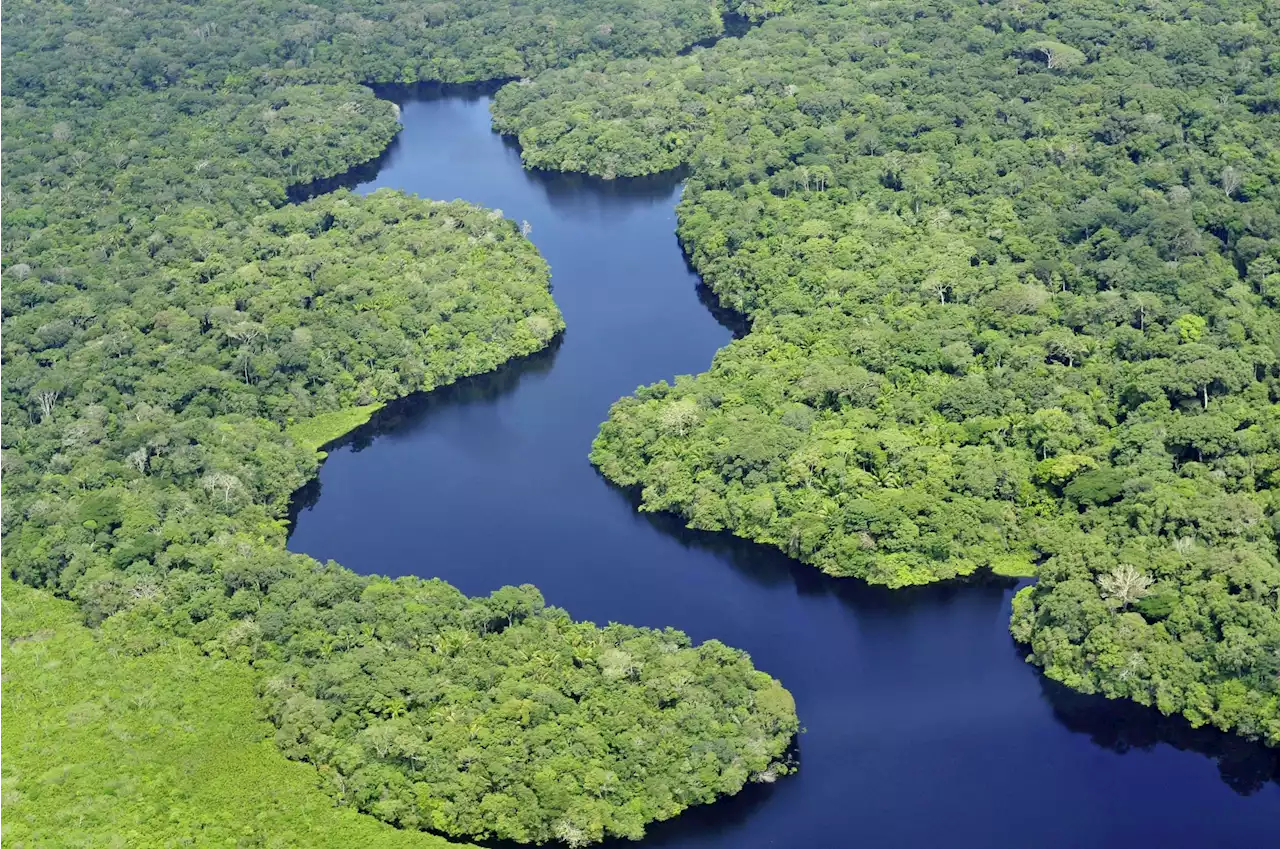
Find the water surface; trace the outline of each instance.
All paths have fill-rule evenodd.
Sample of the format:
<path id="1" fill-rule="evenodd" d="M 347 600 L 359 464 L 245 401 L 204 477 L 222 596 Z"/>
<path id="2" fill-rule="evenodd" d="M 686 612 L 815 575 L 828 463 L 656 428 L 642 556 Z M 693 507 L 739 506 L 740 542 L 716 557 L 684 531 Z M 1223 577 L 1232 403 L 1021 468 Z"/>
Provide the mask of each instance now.
<path id="1" fill-rule="evenodd" d="M 1280 763 L 1275 752 L 1131 705 L 1080 696 L 1050 684 L 1025 662 L 1007 632 L 1012 581 L 890 592 L 824 576 L 776 552 L 727 537 L 690 532 L 672 517 L 639 515 L 630 496 L 605 482 L 587 461 L 589 446 L 611 403 L 640 385 L 704 370 L 734 328 L 688 267 L 674 238 L 677 177 L 613 182 L 523 171 L 515 145 L 491 132 L 483 89 L 422 89 L 403 105 L 404 132 L 357 190 L 392 187 L 436 199 L 462 198 L 532 224 L 532 239 L 552 267 L 554 292 L 569 328 L 554 348 L 489 375 L 391 405 L 332 452 L 316 482 L 303 493 L 290 548 L 364 572 L 444 578 L 471 595 L 526 581 L 578 618 L 680 628 L 699 641 L 715 637 L 743 649 L 794 693 L 803 726 L 798 774 L 653 827 L 643 846 L 709 849 L 876 847 L 1003 849 L 1102 847 L 1263 847 L 1280 845 Z"/>

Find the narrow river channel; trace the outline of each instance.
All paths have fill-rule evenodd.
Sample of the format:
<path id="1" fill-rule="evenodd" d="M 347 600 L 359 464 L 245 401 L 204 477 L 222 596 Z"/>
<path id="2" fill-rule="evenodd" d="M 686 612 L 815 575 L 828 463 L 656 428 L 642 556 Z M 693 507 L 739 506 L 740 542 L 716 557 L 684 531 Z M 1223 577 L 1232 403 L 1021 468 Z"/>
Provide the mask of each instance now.
<path id="1" fill-rule="evenodd" d="M 1024 662 L 1006 630 L 1012 581 L 894 592 L 829 579 L 770 550 L 716 535 L 687 532 L 676 519 L 638 514 L 629 495 L 607 484 L 586 460 L 590 443 L 613 401 L 643 384 L 705 370 L 717 349 L 731 339 L 733 317 L 719 316 L 681 254 L 674 232 L 677 177 L 611 182 L 524 171 L 514 144 L 493 133 L 482 89 L 420 89 L 402 100 L 404 131 L 356 190 L 391 187 L 435 199 L 461 198 L 531 223 L 533 240 L 552 268 L 554 293 L 569 327 L 559 346 L 499 372 L 393 405 L 333 449 L 318 482 L 304 491 L 289 548 L 371 574 L 438 576 L 474 595 L 508 584 L 531 583 L 577 618 L 680 628 L 699 641 L 714 638 L 743 649 L 794 693 L 802 723 L 798 774 L 654 826 L 642 846 L 711 849 L 881 847 L 1004 849 L 1100 847 L 1263 847 L 1280 845 L 1280 756 L 1275 752 L 1139 708 L 1065 693 Z"/>

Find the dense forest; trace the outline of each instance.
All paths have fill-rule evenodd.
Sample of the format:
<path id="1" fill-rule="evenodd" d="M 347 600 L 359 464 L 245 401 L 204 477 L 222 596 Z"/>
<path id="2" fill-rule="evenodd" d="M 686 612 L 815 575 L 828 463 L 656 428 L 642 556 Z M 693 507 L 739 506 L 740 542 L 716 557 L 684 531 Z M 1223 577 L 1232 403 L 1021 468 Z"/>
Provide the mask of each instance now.
<path id="1" fill-rule="evenodd" d="M 56 622 L 13 633 L 20 668 L 50 679 L 17 684 L 23 727 L 40 730 L 14 762 L 6 740 L 6 773 L 29 802 L 20 814 L 29 835 L 57 833 L 62 810 L 82 812 L 73 828 L 117 834 L 139 810 L 91 811 L 82 795 L 99 773 L 72 774 L 64 796 L 31 786 L 72 747 L 115 745 L 87 735 L 180 723 L 206 742 L 253 713 L 274 722 L 276 747 L 309 768 L 337 802 L 396 825 L 456 835 L 584 845 L 612 834 L 638 838 L 646 824 L 786 771 L 783 755 L 798 727 L 791 695 L 739 652 L 712 641 L 695 647 L 680 632 L 574 622 L 527 584 L 471 600 L 439 581 L 366 577 L 283 550 L 289 497 L 317 471 L 319 446 L 387 399 L 440 386 L 546 347 L 564 326 L 548 290 L 548 272 L 519 223 L 461 202 L 441 203 L 385 191 L 362 198 L 342 191 L 289 205 L 288 190 L 378 156 L 397 131 L 397 108 L 358 83 L 501 77 L 534 72 L 584 54 L 614 57 L 668 53 L 720 30 L 719 10 L 701 1 L 575 5 L 211 2 L 146 4 L 134 11 L 102 4 L 15 2 L 4 6 L 3 523 L 6 573 L 75 602 L 86 629 L 68 626 L 61 602 L 8 585 L 22 620 Z M 252 775 L 298 801 L 293 817 L 244 826 L 324 846 L 300 819 L 320 805 L 303 779 L 251 747 L 252 733 L 234 743 Z M 225 677 L 228 690 L 206 718 L 169 693 L 117 717 L 112 698 L 128 679 L 158 682 L 175 663 L 174 678 L 203 693 Z M 165 752 L 153 738 L 130 760 L 120 786 L 167 808 L 143 758 L 170 772 L 195 742 Z M 61 736 L 39 721 L 40 706 L 84 688 L 86 701 L 78 735 Z M 226 792 L 240 769 L 231 758 L 206 764 L 210 811 L 239 805 Z M 95 678 L 80 659 L 59 672 L 41 665 L 46 650 L 108 658 Z M 205 822 L 183 806 L 166 835 L 206 842 Z M 357 843 L 382 832 L 338 817 Z"/>
<path id="2" fill-rule="evenodd" d="M 128 835 L 132 845 L 161 846 L 309 847 L 328 849 L 374 846 L 384 849 L 446 849 L 457 845 L 435 836 L 398 829 L 361 814 L 350 806 L 335 806 L 319 788 L 315 768 L 287 760 L 269 739 L 274 730 L 262 713 L 255 691 L 257 676 L 246 664 L 208 657 L 186 640 L 175 639 L 144 653 L 120 649 L 130 635 L 115 622 L 95 632 L 84 625 L 73 603 L 3 578 L 3 662 L 5 671 L 4 840 L 11 846 L 97 846 Z"/>
<path id="3" fill-rule="evenodd" d="M 751 0 L 733 9 L 762 24 L 741 38 L 676 53 L 721 31 L 724 5 L 703 0 L 414 4 L 400 0 L 163 0 L 138 6 L 21 0 L 4 4 L 2 524 L 6 574 L 36 588 L 5 583 L 5 695 L 23 742 L 5 742 L 6 795 L 23 839 L 136 832 L 170 811 L 157 840 L 402 844 L 386 823 L 455 836 L 585 845 L 611 835 L 639 838 L 647 824 L 788 770 L 784 752 L 799 726 L 790 694 L 736 650 L 669 631 L 575 622 L 526 584 L 471 599 L 441 581 L 363 576 L 284 551 L 286 504 L 318 468 L 317 448 L 387 399 L 440 386 L 546 347 L 563 328 L 543 264 L 517 222 L 465 203 L 339 192 L 290 205 L 289 190 L 377 157 L 397 132 L 397 110 L 365 84 L 520 78 L 497 95 L 494 126 L 518 136 L 528 165 L 615 177 L 688 167 L 678 235 L 720 302 L 747 315 L 752 331 L 720 352 L 706 374 L 644 388 L 615 405 L 591 452 L 607 478 L 640 489 L 644 507 L 772 545 L 829 573 L 900 587 L 992 571 L 1038 576 L 1015 600 L 1011 631 L 1052 679 L 1280 744 L 1280 411 L 1280 95 L 1280 11 L 1267 0 L 1149 0 L 1139 11 L 1101 0 L 912 0 L 893 4 Z M 89 798 L 107 782 L 133 803 L 105 808 Z M 258 787 L 272 801 L 250 822 L 245 794 Z"/>
<path id="4" fill-rule="evenodd" d="M 494 104 L 495 125 L 519 136 L 528 165 L 618 176 L 688 165 L 692 172 L 679 210 L 681 243 L 722 302 L 749 315 L 752 332 L 720 352 L 706 374 L 645 388 L 616 404 L 593 447 L 592 459 L 611 480 L 641 489 L 644 509 L 678 511 L 695 528 L 722 530 L 774 545 L 831 574 L 899 586 L 956 578 L 983 569 L 1039 576 L 1015 601 L 1012 631 L 1050 676 L 1086 692 L 1103 692 L 1280 744 L 1280 502 L 1280 316 L 1280 9 L 1268 2 L 1157 0 L 1137 11 L 1102 0 L 1061 3 L 920 0 L 906 4 L 814 3 L 733 40 L 675 58 L 584 61 L 501 90 Z"/>
<path id="5" fill-rule="evenodd" d="M 705 0 L 608 0 L 586 4 L 549 0 L 414 2 L 410 0 L 320 0 L 311 4 L 283 0 L 209 0 L 196 4 L 174 0 L 156 0 L 133 9 L 94 3 L 18 0 L 5 9 L 7 56 L 15 67 L 6 74 L 6 92 L 21 90 L 28 99 L 101 104 L 134 89 L 194 88 L 222 94 L 291 82 L 392 82 L 488 80 L 528 75 L 565 64 L 579 56 L 639 56 L 671 52 L 722 31 L 721 5 Z M 766 0 L 752 4 L 747 11 L 761 15 L 777 10 L 789 0 Z"/>

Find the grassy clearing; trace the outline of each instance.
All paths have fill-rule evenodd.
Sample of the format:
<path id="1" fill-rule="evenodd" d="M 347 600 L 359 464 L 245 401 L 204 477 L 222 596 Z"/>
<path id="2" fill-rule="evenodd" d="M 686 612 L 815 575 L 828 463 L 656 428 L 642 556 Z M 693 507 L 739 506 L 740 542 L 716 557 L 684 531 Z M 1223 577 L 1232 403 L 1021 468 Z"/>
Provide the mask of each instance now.
<path id="1" fill-rule="evenodd" d="M 260 714 L 253 671 L 238 663 L 211 659 L 180 639 L 139 654 L 107 635 L 98 635 L 81 625 L 72 604 L 4 578 L 3 584 L 3 840 L 5 847 L 158 847 L 183 846 L 449 849 L 453 844 L 435 836 L 398 830 L 348 808 L 335 807 L 314 767 L 286 760 L 269 738 L 273 729 Z"/>
<path id="2" fill-rule="evenodd" d="M 1002 576 L 1016 578 L 1031 578 L 1036 576 L 1035 566 L 1029 557 L 1013 554 L 993 558 L 990 568 L 993 573 Z"/>
<path id="3" fill-rule="evenodd" d="M 322 414 L 308 418 L 287 427 L 285 432 L 297 444 L 317 452 L 326 444 L 342 436 L 367 422 L 385 404 L 378 402 L 373 404 L 349 408 Z"/>

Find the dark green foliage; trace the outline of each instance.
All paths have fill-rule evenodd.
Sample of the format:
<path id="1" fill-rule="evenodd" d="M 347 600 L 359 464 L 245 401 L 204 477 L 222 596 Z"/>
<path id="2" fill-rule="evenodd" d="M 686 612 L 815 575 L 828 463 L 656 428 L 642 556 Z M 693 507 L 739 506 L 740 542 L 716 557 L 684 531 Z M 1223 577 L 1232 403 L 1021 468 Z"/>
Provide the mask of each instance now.
<path id="1" fill-rule="evenodd" d="M 6 94 L 24 93 L 29 100 L 107 102 L 124 90 L 200 89 L 221 98 L 228 90 L 257 89 L 264 77 L 272 81 L 414 82 L 420 80 L 467 81 L 523 76 L 559 66 L 580 55 L 624 56 L 669 53 L 722 30 L 720 6 L 703 0 L 609 0 L 578 4 L 551 0 L 412 2 L 408 0 L 324 0 L 303 4 L 278 0 L 210 0 L 196 4 L 172 0 L 154 0 L 133 8 L 44 0 L 16 0 L 5 5 Z M 756 17 L 782 8 L 788 1 L 760 3 Z"/>
<path id="2" fill-rule="evenodd" d="M 712 641 L 692 649 L 685 635 L 612 625 L 602 630 L 542 606 L 542 598 L 532 586 L 499 590 L 487 599 L 469 600 L 444 583 L 405 579 L 365 582 L 319 610 L 293 598 L 306 584 L 276 588 L 258 615 L 254 635 L 237 639 L 232 651 L 277 653 L 280 640 L 289 662 L 265 685 L 280 732 L 275 737 L 287 754 L 319 763 L 355 804 L 389 822 L 462 835 L 499 835 L 521 841 L 563 840 L 575 845 L 600 840 L 606 832 L 639 839 L 647 822 L 670 818 L 688 806 L 738 791 L 749 779 L 766 780 L 778 771 L 775 759 L 796 727 L 791 696 L 767 675 L 753 670 L 745 655 Z"/>
<path id="3" fill-rule="evenodd" d="M 1037 562 L 1039 581 L 1019 597 L 1012 626 L 1048 674 L 1079 689 L 1123 697 L 1280 742 L 1280 575 L 1275 487 L 1280 480 L 1280 164 L 1280 113 L 1274 101 L 1280 30 L 1275 4 L 1263 2 L 1154 3 L 1138 13 L 1102 0 L 1050 4 L 921 0 L 897 4 L 820 4 L 766 24 L 742 38 L 673 59 L 584 62 L 498 93 L 494 122 L 521 138 L 530 165 L 573 168 L 609 176 L 691 165 L 678 231 L 696 266 L 724 303 L 749 314 L 753 332 L 720 352 L 707 374 L 645 389 L 616 405 L 591 454 L 608 478 L 642 488 L 644 509 L 679 511 L 695 527 L 726 530 L 776 546 L 829 572 L 896 586 L 945 579 L 1012 562 Z"/>
<path id="4" fill-rule="evenodd" d="M 1080 504 L 1092 506 L 1112 503 L 1123 494 L 1125 484 L 1129 479 L 1129 475 L 1124 469 L 1109 468 L 1103 469 L 1096 469 L 1084 472 L 1073 478 L 1062 490 L 1067 498 Z"/>
<path id="5" fill-rule="evenodd" d="M 582 53 L 620 55 L 668 52 L 719 29 L 719 18 L 705 2 L 417 6 L 354 1 L 306 5 L 228 2 L 144 4 L 134 11 L 104 4 L 20 3 L 5 5 L 3 386 L 4 546 L 8 573 L 76 600 L 86 622 L 114 635 L 113 650 L 142 657 L 138 668 L 175 636 L 254 669 L 286 753 L 316 764 L 337 801 L 401 826 L 532 841 L 593 842 L 610 833 L 638 838 L 647 823 L 772 776 L 798 724 L 789 694 L 739 652 L 713 642 L 695 647 L 681 633 L 575 623 L 529 587 L 502 589 L 487 599 L 468 599 L 442 582 L 366 578 L 284 551 L 284 513 L 290 496 L 316 472 L 316 445 L 381 401 L 442 385 L 543 348 L 564 326 L 548 291 L 548 269 L 518 228 L 498 212 L 379 191 L 364 199 L 344 192 L 286 206 L 287 188 L 334 175 L 380 154 L 396 131 L 396 108 L 353 82 L 502 76 L 539 70 Z M 175 834 L 191 830 L 181 811 Z"/>
<path id="6" fill-rule="evenodd" d="M 1178 608 L 1179 595 L 1175 592 L 1167 590 L 1146 597 L 1137 602 L 1135 608 L 1149 621 L 1154 621 L 1169 618 Z"/>

